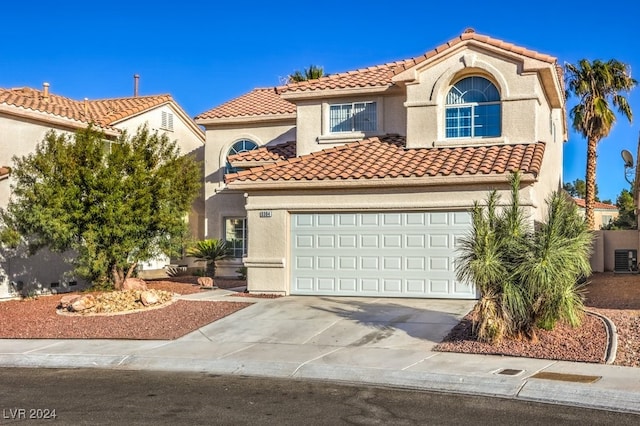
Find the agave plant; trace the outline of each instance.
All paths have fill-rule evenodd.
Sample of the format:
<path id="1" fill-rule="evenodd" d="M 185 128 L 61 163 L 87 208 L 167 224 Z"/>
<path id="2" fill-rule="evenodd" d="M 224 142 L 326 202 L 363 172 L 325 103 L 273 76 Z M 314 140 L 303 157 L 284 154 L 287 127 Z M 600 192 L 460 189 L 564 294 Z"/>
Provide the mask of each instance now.
<path id="1" fill-rule="evenodd" d="M 232 251 L 225 241 L 218 239 L 205 239 L 195 243 L 194 246 L 187 250 L 187 255 L 196 258 L 198 262 L 206 262 L 206 276 L 215 277 L 216 269 L 216 263 L 217 261 L 226 259 L 232 256 Z"/>

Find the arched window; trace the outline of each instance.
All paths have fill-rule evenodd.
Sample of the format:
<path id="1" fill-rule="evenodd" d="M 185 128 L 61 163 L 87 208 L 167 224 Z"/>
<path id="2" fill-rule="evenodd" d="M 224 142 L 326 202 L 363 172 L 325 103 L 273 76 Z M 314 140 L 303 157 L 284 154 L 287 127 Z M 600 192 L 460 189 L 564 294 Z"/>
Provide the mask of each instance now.
<path id="1" fill-rule="evenodd" d="M 230 162 L 228 161 L 228 157 L 232 155 L 244 152 L 253 150 L 258 148 L 258 145 L 254 142 L 245 138 L 234 143 L 227 154 L 226 173 L 237 173 L 238 169 L 231 166 Z"/>
<path id="2" fill-rule="evenodd" d="M 496 137 L 501 135 L 501 112 L 500 95 L 495 85 L 485 78 L 477 76 L 471 76 L 458 81 L 447 94 L 446 103 L 445 134 L 447 138 L 469 138 Z"/>

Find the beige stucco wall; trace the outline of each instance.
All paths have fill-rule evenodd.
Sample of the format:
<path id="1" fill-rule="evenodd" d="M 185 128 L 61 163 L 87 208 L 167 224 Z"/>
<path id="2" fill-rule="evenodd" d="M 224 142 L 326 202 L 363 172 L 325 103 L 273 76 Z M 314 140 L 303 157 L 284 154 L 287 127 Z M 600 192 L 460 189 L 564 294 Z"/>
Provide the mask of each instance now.
<path id="1" fill-rule="evenodd" d="M 406 135 L 406 111 L 404 107 L 404 94 L 399 95 L 394 91 L 395 95 L 373 94 L 366 96 L 337 97 L 333 98 L 296 101 L 297 111 L 297 152 L 299 156 L 360 140 L 366 137 L 393 133 L 402 135 Z M 333 104 L 356 102 L 366 102 L 373 101 L 377 104 L 377 127 L 375 131 L 369 132 L 341 133 L 331 134 L 329 127 L 329 107 Z"/>
<path id="2" fill-rule="evenodd" d="M 259 123 L 252 123 L 207 125 L 206 130 L 204 188 L 205 220 L 204 231 L 205 238 L 224 238 L 224 224 L 225 218 L 238 217 L 246 217 L 244 192 L 229 191 L 224 183 L 224 172 L 226 165 L 227 154 L 234 143 L 242 139 L 250 139 L 260 146 L 277 144 L 296 140 L 295 121 L 292 119 L 281 121 L 270 121 Z M 237 276 L 236 270 L 243 264 L 240 259 L 219 262 L 217 276 Z"/>
<path id="3" fill-rule="evenodd" d="M 455 50 L 434 62 L 425 63 L 415 71 L 415 80 L 411 80 L 408 74 L 404 77 L 407 81 L 407 147 L 424 147 L 497 143 L 529 143 L 550 140 L 550 113 L 549 102 L 542 89 L 539 75 L 534 72 L 523 72 L 522 62 L 493 55 L 476 47 L 471 47 Z M 502 105 L 502 136 L 495 138 L 446 140 L 444 132 L 446 96 L 453 82 L 470 75 L 480 75 L 492 81 L 500 92 Z M 539 62 L 537 66 L 551 68 L 551 64 Z"/>
<path id="4" fill-rule="evenodd" d="M 594 231 L 595 239 L 593 249 L 590 261 L 593 272 L 598 272 L 613 271 L 615 266 L 615 250 L 636 250 L 640 253 L 640 233 L 636 230 L 612 230 L 602 231 Z"/>
<path id="5" fill-rule="evenodd" d="M 244 262 L 248 267 L 248 289 L 253 292 L 268 292 L 290 294 L 290 262 L 290 218 L 292 213 L 311 211 L 315 212 L 344 211 L 402 211 L 469 210 L 475 200 L 484 200 L 490 190 L 497 189 L 503 200 L 509 200 L 508 183 L 484 185 L 458 185 L 452 186 L 401 188 L 370 188 L 335 190 L 316 190 L 262 191 L 249 193 L 246 206 L 250 236 L 247 257 Z M 521 202 L 527 213 L 533 218 L 532 186 L 526 185 L 521 191 Z M 260 211 L 271 211 L 271 217 L 260 217 Z"/>

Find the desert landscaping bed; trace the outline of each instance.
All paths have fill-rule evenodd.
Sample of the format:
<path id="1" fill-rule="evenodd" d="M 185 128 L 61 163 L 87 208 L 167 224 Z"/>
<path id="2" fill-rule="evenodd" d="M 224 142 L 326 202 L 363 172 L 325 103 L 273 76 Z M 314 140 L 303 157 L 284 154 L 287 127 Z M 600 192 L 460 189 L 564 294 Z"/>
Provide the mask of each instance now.
<path id="1" fill-rule="evenodd" d="M 175 339 L 252 304 L 250 303 L 219 301 L 196 301 L 178 300 L 164 307 L 121 315 L 103 316 L 65 316 L 55 313 L 62 295 L 52 295 L 30 299 L 9 301 L 0 303 L 0 338 L 48 338 L 131 339 Z M 605 326 L 597 316 L 586 316 L 583 326 L 574 329 L 561 323 L 554 331 L 539 331 L 537 342 L 521 341 L 506 341 L 493 346 L 477 342 L 471 337 L 471 324 L 468 317 L 459 323 L 435 350 L 469 353 L 490 354 L 600 363 L 604 363 L 607 340 Z M 640 275 L 601 273 L 592 275 L 586 288 L 586 305 L 589 310 L 605 315 L 614 322 L 618 333 L 618 350 L 614 364 L 623 366 L 640 367 Z M 148 282 L 148 288 L 180 294 L 190 294 L 204 291 L 197 284 L 197 277 L 186 276 Z M 216 279 L 215 285 L 220 288 L 243 288 L 245 281 Z"/>
<path id="2" fill-rule="evenodd" d="M 13 300 L 0 303 L 0 316 L 2 323 L 0 330 L 0 338 L 81 339 L 126 339 L 149 340 L 170 340 L 175 339 L 250 305 L 252 303 L 207 301 L 178 300 L 161 308 L 138 311 L 121 315 L 58 315 L 57 308 L 63 295 L 51 295 L 21 300 Z M 189 294 L 204 291 L 185 278 L 185 282 L 165 281 L 151 281 L 147 284 L 150 289 L 161 290 L 179 294 Z M 223 285 L 237 287 L 238 282 L 223 282 Z"/>
<path id="3" fill-rule="evenodd" d="M 587 315 L 581 327 L 573 328 L 560 323 L 553 331 L 539 331 L 537 343 L 523 340 L 507 340 L 495 345 L 478 342 L 472 337 L 470 316 L 465 317 L 435 349 L 440 351 L 518 356 L 547 359 L 604 363 L 606 348 L 606 330 L 603 322 L 595 316 Z M 591 276 L 585 288 L 585 304 L 587 309 L 603 315 L 612 320 L 617 329 L 618 339 L 617 355 L 614 364 L 623 366 L 640 367 L 640 275 L 604 273 L 596 273 Z"/>

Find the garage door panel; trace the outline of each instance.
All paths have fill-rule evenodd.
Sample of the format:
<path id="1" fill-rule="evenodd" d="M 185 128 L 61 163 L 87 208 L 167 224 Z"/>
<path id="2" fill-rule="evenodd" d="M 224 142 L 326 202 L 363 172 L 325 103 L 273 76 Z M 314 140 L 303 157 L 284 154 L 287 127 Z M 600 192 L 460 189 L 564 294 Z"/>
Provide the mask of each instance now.
<path id="1" fill-rule="evenodd" d="M 382 235 L 383 246 L 381 247 L 386 248 L 402 248 L 402 239 L 403 239 L 401 234 L 385 234 L 387 235 Z"/>
<path id="2" fill-rule="evenodd" d="M 317 256 L 317 269 L 322 270 L 328 270 L 332 271 L 335 270 L 335 258 L 332 256 Z"/>
<path id="3" fill-rule="evenodd" d="M 367 234 L 369 235 L 361 235 L 360 242 L 360 247 L 365 248 L 378 248 L 380 247 L 379 243 L 380 239 L 379 235 L 375 234 L 377 235 Z"/>
<path id="4" fill-rule="evenodd" d="M 355 256 L 340 256 L 339 259 L 339 269 L 344 271 L 345 270 L 356 270 L 357 261 L 357 257 Z"/>
<path id="5" fill-rule="evenodd" d="M 425 235 L 421 234 L 407 234 L 405 237 L 405 247 L 410 248 L 425 248 L 425 243 L 426 239 Z"/>
<path id="6" fill-rule="evenodd" d="M 445 257 L 440 257 L 432 256 L 429 260 L 429 271 L 449 271 L 449 258 Z"/>
<path id="7" fill-rule="evenodd" d="M 424 257 L 420 257 L 408 256 L 406 257 L 405 258 L 405 270 L 408 271 L 426 271 L 425 267 L 426 263 Z"/>
<path id="8" fill-rule="evenodd" d="M 296 268 L 299 270 L 313 270 L 314 268 L 314 257 L 310 256 L 300 256 L 296 257 Z"/>
<path id="9" fill-rule="evenodd" d="M 428 225 L 433 226 L 445 226 L 449 224 L 449 213 L 437 212 L 439 213 L 428 213 L 429 221 Z"/>
<path id="10" fill-rule="evenodd" d="M 407 293 L 411 294 L 412 295 L 420 295 L 425 293 L 426 291 L 426 280 L 424 279 L 408 279 L 407 282 Z"/>
<path id="11" fill-rule="evenodd" d="M 313 248 L 314 246 L 314 236 L 312 235 L 306 235 L 302 234 L 304 235 L 298 235 L 294 240 L 295 244 L 294 248 Z"/>
<path id="12" fill-rule="evenodd" d="M 341 248 L 357 248 L 357 243 L 358 237 L 354 234 L 350 234 L 352 235 L 346 234 L 348 235 L 340 235 L 338 241 L 338 247 Z"/>
<path id="13" fill-rule="evenodd" d="M 398 278 L 394 278 L 396 279 L 384 279 L 383 282 L 383 292 L 388 293 L 396 294 L 400 294 L 402 291 L 402 280 Z"/>
<path id="14" fill-rule="evenodd" d="M 402 225 L 402 214 L 400 213 L 387 213 L 389 214 L 384 214 L 382 217 L 382 223 L 383 227 L 388 226 L 397 226 Z"/>
<path id="15" fill-rule="evenodd" d="M 455 247 L 467 233 L 471 224 L 469 212 L 382 212 L 348 213 L 323 214 L 292 214 L 291 228 L 292 254 L 291 270 L 292 294 L 406 297 L 476 298 L 475 289 L 455 280 Z"/>

